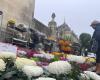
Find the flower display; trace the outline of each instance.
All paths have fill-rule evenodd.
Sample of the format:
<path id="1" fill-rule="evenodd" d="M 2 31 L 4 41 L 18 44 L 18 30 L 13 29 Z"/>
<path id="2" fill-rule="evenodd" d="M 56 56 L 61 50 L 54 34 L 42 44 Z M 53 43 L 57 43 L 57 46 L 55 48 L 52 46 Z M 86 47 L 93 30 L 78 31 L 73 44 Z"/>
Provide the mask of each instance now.
<path id="1" fill-rule="evenodd" d="M 22 70 L 28 77 L 32 77 L 32 76 L 36 77 L 42 75 L 43 73 L 43 69 L 41 67 L 37 66 L 27 66 L 27 65 L 23 67 Z"/>
<path id="2" fill-rule="evenodd" d="M 69 41 L 65 41 L 65 46 L 69 46 L 70 44 L 70 42 Z"/>
<path id="3" fill-rule="evenodd" d="M 6 63 L 1 59 L 0 60 L 0 71 L 4 71 L 6 67 Z"/>
<path id="4" fill-rule="evenodd" d="M 88 76 L 85 74 L 81 73 L 81 79 L 84 80 L 89 80 L 90 79 L 89 76 Z"/>
<path id="5" fill-rule="evenodd" d="M 19 56 L 22 55 L 26 55 L 28 53 L 26 52 L 21 50 L 17 50 L 19 51 L 17 52 Z"/>
<path id="6" fill-rule="evenodd" d="M 93 72 L 89 71 L 84 71 L 85 74 L 90 78 L 94 80 L 100 80 L 100 76 Z"/>
<path id="7" fill-rule="evenodd" d="M 39 57 L 49 59 L 53 59 L 54 57 L 54 55 L 48 53 L 46 54 L 34 54 L 34 57 Z"/>
<path id="8" fill-rule="evenodd" d="M 55 80 L 57 79 L 45 77 L 41 77 L 35 80 Z"/>
<path id="9" fill-rule="evenodd" d="M 96 59 L 94 58 L 86 57 L 86 63 L 95 63 L 96 61 Z"/>
<path id="10" fill-rule="evenodd" d="M 58 56 L 62 55 L 62 53 L 58 52 L 52 52 L 53 55 Z"/>
<path id="11" fill-rule="evenodd" d="M 25 58 L 17 58 L 15 62 L 15 66 L 19 69 L 21 69 L 26 65 L 32 66 L 36 66 L 36 62 L 33 60 L 32 60 Z"/>
<path id="12" fill-rule="evenodd" d="M 65 44 L 64 40 L 59 40 L 58 44 L 59 42 L 59 45 L 65 45 Z"/>
<path id="13" fill-rule="evenodd" d="M 16 59 L 16 53 L 8 52 L 0 52 L 0 58 L 3 59 L 9 59 L 10 58 L 14 60 Z"/>
<path id="14" fill-rule="evenodd" d="M 82 56 L 70 55 L 68 55 L 67 58 L 70 62 L 71 61 L 79 63 L 83 63 L 87 60 Z"/>
<path id="15" fill-rule="evenodd" d="M 15 24 L 17 22 L 14 20 L 9 20 L 8 23 L 12 23 Z"/>
<path id="16" fill-rule="evenodd" d="M 72 50 L 71 47 L 67 46 L 68 47 L 64 46 L 61 46 L 61 50 L 66 51 L 71 51 Z"/>
<path id="17" fill-rule="evenodd" d="M 50 73 L 59 75 L 60 74 L 68 74 L 71 70 L 71 65 L 66 61 L 56 61 L 54 62 L 53 62 L 49 64 L 47 69 Z"/>

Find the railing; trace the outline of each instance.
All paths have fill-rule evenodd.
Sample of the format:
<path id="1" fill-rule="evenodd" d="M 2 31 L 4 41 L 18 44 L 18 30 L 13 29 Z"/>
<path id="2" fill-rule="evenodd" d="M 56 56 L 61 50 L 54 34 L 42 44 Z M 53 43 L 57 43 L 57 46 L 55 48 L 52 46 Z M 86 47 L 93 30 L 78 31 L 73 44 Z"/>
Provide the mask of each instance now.
<path id="1" fill-rule="evenodd" d="M 3 29 L 0 29 L 0 41 L 2 42 L 6 42 L 11 43 L 13 38 L 23 39 L 21 38 L 14 32 L 10 32 L 5 29 L 1 28 Z"/>

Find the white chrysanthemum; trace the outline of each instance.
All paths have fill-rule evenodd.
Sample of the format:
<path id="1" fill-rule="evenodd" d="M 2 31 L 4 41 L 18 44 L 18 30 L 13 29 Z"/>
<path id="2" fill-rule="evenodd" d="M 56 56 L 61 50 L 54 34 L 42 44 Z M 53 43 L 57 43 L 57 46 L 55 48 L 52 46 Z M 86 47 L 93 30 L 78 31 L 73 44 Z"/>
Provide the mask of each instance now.
<path id="1" fill-rule="evenodd" d="M 93 72 L 89 71 L 84 71 L 84 72 L 88 77 L 93 79 L 94 80 L 100 80 L 100 76 Z"/>
<path id="2" fill-rule="evenodd" d="M 79 63 L 83 63 L 87 60 L 82 56 L 70 55 L 71 56 L 67 56 L 67 58 L 69 61 L 73 61 Z"/>
<path id="3" fill-rule="evenodd" d="M 2 59 L 7 58 L 16 59 L 16 53 L 8 52 L 0 52 L 0 58 Z"/>
<path id="4" fill-rule="evenodd" d="M 27 53 L 25 51 L 19 50 L 18 51 L 18 55 L 26 55 Z"/>
<path id="5" fill-rule="evenodd" d="M 84 80 L 89 80 L 90 79 L 89 76 L 88 76 L 85 74 L 81 73 L 81 79 Z"/>
<path id="6" fill-rule="evenodd" d="M 39 57 L 49 59 L 53 59 L 54 57 L 54 55 L 48 53 L 46 54 L 34 54 L 34 57 Z"/>
<path id="7" fill-rule="evenodd" d="M 45 58 L 49 59 L 53 59 L 54 57 L 54 55 L 47 53 L 46 55 L 45 53 Z"/>
<path id="8" fill-rule="evenodd" d="M 48 67 L 47 68 L 48 71 L 53 74 L 58 74 L 56 75 L 61 74 L 69 73 L 71 70 L 71 65 L 66 61 L 58 61 L 50 63 Z"/>
<path id="9" fill-rule="evenodd" d="M 25 65 L 34 66 L 36 66 L 36 62 L 33 60 L 32 60 L 25 58 L 17 58 L 15 62 L 15 64 L 18 69 L 22 69 Z"/>
<path id="10" fill-rule="evenodd" d="M 6 67 L 6 63 L 1 59 L 0 60 L 0 71 L 4 71 Z"/>
<path id="11" fill-rule="evenodd" d="M 57 80 L 53 78 L 50 78 L 46 77 L 48 78 L 42 77 L 39 78 L 35 80 Z"/>
<path id="12" fill-rule="evenodd" d="M 33 77 L 31 76 L 37 77 L 43 74 L 43 69 L 41 67 L 37 66 L 24 66 L 22 69 L 22 71 L 29 77 Z"/>

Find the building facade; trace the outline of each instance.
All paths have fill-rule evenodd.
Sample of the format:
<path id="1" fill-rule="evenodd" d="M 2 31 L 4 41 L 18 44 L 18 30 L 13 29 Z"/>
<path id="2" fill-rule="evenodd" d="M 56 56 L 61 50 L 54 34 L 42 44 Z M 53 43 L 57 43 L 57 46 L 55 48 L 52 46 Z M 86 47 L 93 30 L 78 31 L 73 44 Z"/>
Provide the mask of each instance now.
<path id="1" fill-rule="evenodd" d="M 34 18 L 33 21 L 34 29 L 35 29 L 44 34 L 48 37 L 50 36 L 50 29 L 40 21 Z"/>
<path id="2" fill-rule="evenodd" d="M 59 36 L 58 37 L 62 39 L 68 40 L 76 43 L 79 43 L 78 38 L 76 35 L 66 23 L 64 20 L 64 23 L 58 27 L 58 34 Z"/>
<path id="3" fill-rule="evenodd" d="M 0 0 L 0 11 L 4 12 L 3 13 L 3 27 L 6 27 L 7 21 L 12 19 L 16 21 L 16 23 L 20 24 L 18 23 L 20 23 L 24 24 L 28 26 L 31 24 L 32 20 L 32 16 L 34 15 L 35 1 L 36 0 Z M 1 23 L 1 18 L 0 21 Z"/>

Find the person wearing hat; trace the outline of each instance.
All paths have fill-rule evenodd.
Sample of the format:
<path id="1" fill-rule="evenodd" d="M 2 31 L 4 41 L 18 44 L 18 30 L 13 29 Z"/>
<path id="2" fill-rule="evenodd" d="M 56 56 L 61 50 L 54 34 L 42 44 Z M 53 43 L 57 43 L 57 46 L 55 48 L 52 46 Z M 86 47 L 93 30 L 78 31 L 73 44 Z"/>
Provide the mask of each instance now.
<path id="1" fill-rule="evenodd" d="M 91 26 L 94 30 L 94 32 L 92 38 L 93 40 L 94 38 L 97 43 L 96 58 L 96 73 L 100 75 L 100 22 L 98 21 L 93 21 L 91 25 Z"/>

